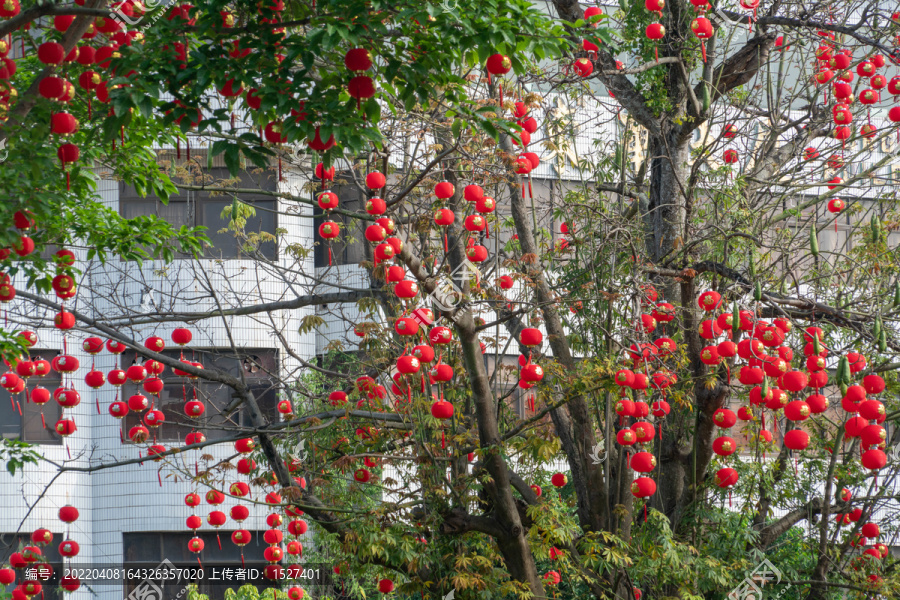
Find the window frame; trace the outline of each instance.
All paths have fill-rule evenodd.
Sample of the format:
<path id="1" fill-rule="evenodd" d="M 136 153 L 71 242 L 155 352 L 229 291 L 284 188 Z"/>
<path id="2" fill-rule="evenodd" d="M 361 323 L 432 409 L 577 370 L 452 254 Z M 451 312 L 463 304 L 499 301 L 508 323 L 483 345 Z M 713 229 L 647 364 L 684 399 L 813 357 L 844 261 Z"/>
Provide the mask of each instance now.
<path id="1" fill-rule="evenodd" d="M 157 197 L 150 194 L 140 197 L 134 189 L 120 181 L 118 189 L 118 211 L 121 217 L 126 218 L 126 205 L 152 202 L 156 204 L 153 214 L 162 220 L 166 220 L 160 213 L 160 207 L 184 204 L 186 216 L 183 223 L 174 223 L 173 227 L 179 227 L 184 224 L 190 227 L 205 226 L 208 234 L 214 234 L 218 232 L 204 223 L 203 210 L 205 204 L 229 202 L 231 197 L 224 192 L 212 192 L 220 195 L 211 196 L 211 192 L 199 190 L 185 190 L 184 195 L 175 195 L 165 204 Z M 278 197 L 251 193 L 235 194 L 242 203 L 253 206 L 257 212 L 256 218 L 260 219 L 260 211 L 271 212 L 273 221 L 271 235 L 276 236 L 276 240 L 262 244 L 257 252 L 266 260 L 277 261 L 280 257 L 280 250 L 277 238 L 280 216 L 278 211 L 279 203 Z M 213 260 L 245 260 L 257 258 L 251 254 L 243 252 L 240 238 L 234 237 L 234 256 L 220 256 L 215 254 L 216 246 L 204 246 L 201 258 Z M 263 191 L 277 192 L 278 186 L 277 178 L 273 175 L 264 181 L 266 187 L 259 188 Z M 241 188 L 258 183 L 244 171 L 241 178 Z M 205 169 L 204 174 L 227 175 L 227 168 L 216 167 L 211 171 Z M 190 260 L 192 256 L 179 252 L 174 255 L 177 260 L 185 259 Z M 256 203 L 272 203 L 271 207 L 256 206 Z M 273 247 L 270 254 L 265 248 L 269 243 Z"/>
<path id="2" fill-rule="evenodd" d="M 182 409 L 178 411 L 179 421 L 165 421 L 161 429 L 150 429 L 152 443 L 184 444 L 186 434 L 195 431 L 201 432 L 210 440 L 229 436 L 229 431 L 219 427 L 248 427 L 245 421 L 245 407 L 241 408 L 226 421 L 219 423 L 213 421 L 216 405 L 212 403 L 216 396 L 204 391 L 202 386 L 210 386 L 214 392 L 231 389 L 223 384 L 199 379 L 195 381 L 176 376 L 168 365 L 162 377 L 165 386 L 183 387 L 189 401 L 193 399 L 193 389 L 198 386 L 197 397 L 207 406 L 202 419 L 183 421 L 187 418 Z M 279 375 L 280 369 L 280 354 L 277 348 L 238 348 L 238 359 L 230 348 L 192 348 L 193 357 L 185 356 L 185 360 L 194 360 L 213 367 L 210 357 L 242 361 L 254 356 L 259 357 L 261 365 L 270 365 L 270 369 L 260 369 L 260 376 L 245 375 L 251 392 L 265 387 L 267 397 L 257 396 L 261 411 L 266 417 L 280 417 L 277 408 L 280 391 Z M 144 410 L 139 419 L 132 410 L 120 422 L 122 444 L 133 444 L 128 437 L 129 428 L 143 423 Z M 156 397 L 145 392 L 141 384 L 129 383 L 121 387 L 120 398 L 124 402 L 135 393 L 141 393 L 154 403 Z M 121 355 L 121 365 L 130 365 L 136 355 L 132 350 Z M 181 355 L 181 350 L 167 349 L 162 354 Z"/>
<path id="3" fill-rule="evenodd" d="M 63 386 L 63 378 L 61 373 L 52 370 L 46 376 L 42 377 L 33 376 L 26 380 L 26 387 L 17 402 L 22 410 L 21 414 L 13 407 L 10 413 L 18 418 L 18 437 L 7 437 L 0 431 L 0 437 L 7 439 L 17 439 L 32 444 L 59 446 L 64 444 L 64 438 L 58 435 L 52 427 L 63 416 L 63 408 L 52 397 L 54 390 Z M 35 439 L 28 436 L 26 426 L 29 421 L 29 417 L 38 418 L 43 411 L 47 427 L 43 429 L 49 433 L 49 439 Z M 31 390 L 38 386 L 45 387 L 51 392 L 51 399 L 45 404 L 43 409 L 38 408 L 30 399 Z M 50 361 L 60 354 L 59 350 L 43 349 L 31 349 L 29 354 L 32 359 L 39 358 Z M 0 406 L 6 407 L 7 398 L 2 396 L 12 396 L 5 390 L 0 390 Z M 28 410 L 36 411 L 32 416 Z M 50 385 L 43 385 L 48 381 Z M 83 397 L 82 402 L 87 400 Z"/>

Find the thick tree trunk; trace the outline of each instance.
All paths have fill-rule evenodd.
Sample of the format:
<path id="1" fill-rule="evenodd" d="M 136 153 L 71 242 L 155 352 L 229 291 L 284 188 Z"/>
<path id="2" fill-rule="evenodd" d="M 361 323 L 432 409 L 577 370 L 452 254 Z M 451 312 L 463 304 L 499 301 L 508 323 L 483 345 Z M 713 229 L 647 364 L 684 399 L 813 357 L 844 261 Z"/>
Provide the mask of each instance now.
<path id="1" fill-rule="evenodd" d="M 683 187 L 687 184 L 689 153 L 689 142 L 680 139 L 676 130 L 670 130 L 659 136 L 650 136 L 648 149 L 650 164 L 650 185 L 648 210 L 643 216 L 645 227 L 645 237 L 648 254 L 652 262 L 658 264 L 683 245 L 684 226 L 687 204 Z"/>

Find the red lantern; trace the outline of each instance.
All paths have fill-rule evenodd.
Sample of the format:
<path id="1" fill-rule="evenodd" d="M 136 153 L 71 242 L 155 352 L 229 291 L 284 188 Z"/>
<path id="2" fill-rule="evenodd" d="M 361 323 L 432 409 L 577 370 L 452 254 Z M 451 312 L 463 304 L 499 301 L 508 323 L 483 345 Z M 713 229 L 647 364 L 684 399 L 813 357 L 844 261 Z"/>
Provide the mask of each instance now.
<path id="1" fill-rule="evenodd" d="M 652 478 L 646 477 L 639 477 L 632 482 L 631 487 L 631 491 L 634 496 L 638 498 L 645 498 L 655 494 L 657 487 L 655 482 Z"/>
<path id="2" fill-rule="evenodd" d="M 784 434 L 784 445 L 791 450 L 802 451 L 808 447 L 810 439 L 807 433 L 799 429 L 793 429 Z"/>
<path id="3" fill-rule="evenodd" d="M 715 411 L 713 419 L 717 426 L 724 428 L 730 428 L 735 425 L 737 419 L 735 413 L 729 409 L 725 408 L 720 408 Z"/>
<path id="4" fill-rule="evenodd" d="M 57 65 L 64 61 L 65 55 L 64 47 L 59 42 L 43 42 L 38 48 L 38 60 L 44 64 L 51 65 Z"/>
<path id="5" fill-rule="evenodd" d="M 725 488 L 733 487 L 738 482 L 738 473 L 732 468 L 725 467 L 717 472 L 715 480 L 718 487 Z"/>
<path id="6" fill-rule="evenodd" d="M 79 517 L 79 512 L 77 508 L 73 506 L 69 505 L 65 505 L 59 509 L 58 515 L 60 520 L 66 523 L 72 523 L 76 521 Z"/>
<path id="7" fill-rule="evenodd" d="M 492 75 L 498 76 L 507 74 L 512 68 L 512 64 L 510 59 L 508 56 L 500 54 L 494 54 L 487 59 L 486 64 L 486 70 Z"/>
<path id="8" fill-rule="evenodd" d="M 372 66 L 372 57 L 368 50 L 361 48 L 353 48 L 346 53 L 344 59 L 345 66 L 349 71 L 360 72 L 368 71 Z"/>

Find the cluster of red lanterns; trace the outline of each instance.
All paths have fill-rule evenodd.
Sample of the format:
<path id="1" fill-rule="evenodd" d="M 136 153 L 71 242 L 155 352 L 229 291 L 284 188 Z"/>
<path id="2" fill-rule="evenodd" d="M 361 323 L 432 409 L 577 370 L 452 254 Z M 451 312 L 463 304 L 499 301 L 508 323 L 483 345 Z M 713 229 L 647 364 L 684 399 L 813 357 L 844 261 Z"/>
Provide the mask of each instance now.
<path id="1" fill-rule="evenodd" d="M 814 81 L 819 85 L 831 84 L 831 94 L 834 100 L 832 111 L 835 128 L 832 136 L 844 143 L 853 135 L 853 115 L 850 109 L 856 99 L 854 95 L 854 70 L 852 66 L 854 61 L 852 50 L 847 48 L 839 49 L 835 43 L 835 33 L 820 31 L 821 41 L 816 50 L 816 70 L 813 76 Z M 868 78 L 868 87 L 860 91 L 858 101 L 869 108 L 881 101 L 881 90 L 886 89 L 895 97 L 900 96 L 900 76 L 895 76 L 889 82 L 885 74 L 878 72 L 887 64 L 882 54 L 873 54 L 856 64 L 855 71 L 862 81 Z M 859 130 L 861 137 L 872 138 L 877 134 L 877 129 L 870 119 Z M 894 122 L 900 122 L 900 107 L 894 107 L 889 112 L 889 118 Z"/>
<path id="2" fill-rule="evenodd" d="M 267 546 L 262 553 L 268 565 L 264 568 L 264 576 L 272 580 L 297 579 L 301 573 L 300 565 L 292 564 L 285 568 L 280 565 L 286 554 L 298 558 L 302 557 L 303 547 L 299 538 L 307 532 L 308 524 L 301 518 L 303 511 L 290 505 L 284 507 L 283 513 L 276 510 L 284 505 L 282 495 L 275 491 L 269 491 L 264 497 L 265 503 L 273 512 L 267 515 L 266 522 L 269 528 L 263 535 Z M 227 524 L 229 515 L 239 528 L 231 532 L 231 541 L 240 548 L 243 563 L 243 548 L 253 540 L 251 532 L 239 526 L 251 515 L 247 505 L 239 503 L 231 507 L 228 516 L 221 508 L 227 497 L 222 491 L 210 488 L 201 499 L 200 494 L 193 492 L 185 495 L 185 504 L 193 510 L 198 508 L 204 501 L 213 509 L 207 514 L 206 523 L 216 531 L 218 544 L 221 550 L 221 540 L 218 530 Z M 236 463 L 236 471 L 250 479 L 257 470 L 257 465 L 251 456 L 257 447 L 253 437 L 236 440 L 234 447 L 241 457 Z M 196 534 L 205 522 L 199 515 L 191 514 L 186 520 L 186 525 L 195 535 L 188 543 L 188 550 L 199 556 L 205 548 L 205 541 Z M 228 487 L 228 495 L 239 500 L 251 497 L 251 483 L 237 480 Z M 298 587 L 293 587 L 288 590 L 292 600 L 302 600 L 305 591 Z M 272 472 L 262 479 L 265 485 L 278 486 L 278 481 Z M 295 473 L 301 464 L 294 461 L 285 463 L 290 473 Z M 301 477 L 294 477 L 295 483 L 305 490 L 306 480 Z M 287 535 L 283 530 L 287 518 Z"/>
<path id="3" fill-rule="evenodd" d="M 18 572 L 22 573 L 21 581 L 12 591 L 12 600 L 29 600 L 35 597 L 43 597 L 44 586 L 41 582 L 47 582 L 53 575 L 53 568 L 47 563 L 42 549 L 53 542 L 54 535 L 49 529 L 39 528 L 32 532 L 30 545 L 25 546 L 20 552 L 13 552 L 9 558 L 9 567 L 0 568 L 0 585 L 5 586 L 15 583 L 18 578 Z M 64 561 L 73 558 L 79 554 L 80 546 L 77 541 L 70 539 L 67 526 L 65 538 L 58 546 L 58 551 Z M 79 518 L 79 511 L 75 506 L 65 505 L 58 510 L 58 518 L 68 526 Z M 60 579 L 59 585 L 67 592 L 73 592 L 80 588 L 81 581 L 67 572 Z M 26 569 L 38 577 L 25 577 Z"/>
<path id="4" fill-rule="evenodd" d="M 96 19 L 82 36 L 82 43 L 67 53 L 61 43 L 52 39 L 43 42 L 38 46 L 37 57 L 42 64 L 52 67 L 66 66 L 70 74 L 72 66 L 78 65 L 77 84 L 87 96 L 89 110 L 88 115 L 91 119 L 91 100 L 95 98 L 102 103 L 109 103 L 109 89 L 107 82 L 113 75 L 110 69 L 110 60 L 119 56 L 119 48 L 141 42 L 143 36 L 138 32 L 125 30 L 119 20 L 101 17 Z M 67 179 L 67 190 L 70 186 L 70 166 L 81 158 L 79 146 L 67 140 L 78 130 L 78 120 L 66 110 L 66 105 L 75 98 L 76 86 L 64 76 L 52 75 L 42 79 L 39 83 L 39 95 L 54 106 L 51 116 L 51 132 L 60 139 L 57 154 Z M 138 0 L 126 0 L 112 5 L 110 10 L 140 18 L 146 9 Z M 60 15 L 55 17 L 53 27 L 56 35 L 63 36 L 75 19 L 70 15 Z M 9 50 L 7 43 L 5 53 Z"/>
<path id="5" fill-rule="evenodd" d="M 620 420 L 616 440 L 619 445 L 628 448 L 637 445 L 639 450 L 633 455 L 629 453 L 628 466 L 639 475 L 633 480 L 631 487 L 632 494 L 638 498 L 648 498 L 656 492 L 656 483 L 650 475 L 658 462 L 652 453 L 641 449 L 646 444 L 652 443 L 658 429 L 647 420 L 651 414 L 658 420 L 659 432 L 661 437 L 661 422 L 672 410 L 666 399 L 667 389 L 677 382 L 677 376 L 663 365 L 662 361 L 677 351 L 677 344 L 671 338 L 661 337 L 651 343 L 633 344 L 628 350 L 624 367 L 615 373 L 614 380 L 621 391 L 614 409 Z M 646 334 L 654 332 L 659 324 L 672 321 L 675 317 L 674 306 L 660 300 L 658 293 L 654 287 L 648 285 L 641 288 L 641 305 L 647 312 L 641 314 L 636 325 L 637 330 Z M 652 389 L 660 393 L 660 398 L 651 404 L 638 399 L 643 392 Z M 651 367 L 655 371 L 650 374 Z"/>
<path id="6" fill-rule="evenodd" d="M 21 234 L 11 248 L 0 248 L 0 261 L 5 261 L 15 254 L 23 259 L 33 253 L 35 249 L 35 242 L 28 234 L 30 230 L 35 229 L 35 221 L 29 211 L 21 210 L 14 213 L 13 225 Z M 17 294 L 9 274 L 3 273 L 0 276 L 0 303 L 7 303 L 13 300 Z M 73 291 L 70 297 L 74 296 L 74 282 Z"/>
<path id="7" fill-rule="evenodd" d="M 885 544 L 877 541 L 881 534 L 880 526 L 876 522 L 869 521 L 856 526 L 857 532 L 852 534 L 849 541 L 850 546 L 862 550 L 861 554 L 851 561 L 851 565 L 856 571 L 861 568 L 876 569 L 881 565 L 880 560 L 886 558 L 889 553 L 889 547 Z M 842 488 L 839 499 L 847 505 L 835 516 L 838 527 L 861 521 L 864 515 L 863 509 L 858 507 L 851 508 L 852 492 L 846 488 Z M 869 583 L 875 585 L 881 583 L 881 577 L 876 573 L 871 573 L 868 577 Z"/>

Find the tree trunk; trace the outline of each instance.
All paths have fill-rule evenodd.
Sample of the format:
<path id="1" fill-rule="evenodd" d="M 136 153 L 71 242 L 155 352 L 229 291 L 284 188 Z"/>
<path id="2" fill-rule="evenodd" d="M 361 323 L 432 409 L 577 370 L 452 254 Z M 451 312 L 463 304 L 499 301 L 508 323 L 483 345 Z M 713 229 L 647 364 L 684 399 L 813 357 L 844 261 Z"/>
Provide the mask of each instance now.
<path id="1" fill-rule="evenodd" d="M 649 140 L 648 153 L 650 180 L 649 203 L 647 212 L 643 216 L 645 227 L 645 241 L 649 256 L 653 263 L 658 264 L 683 245 L 684 226 L 687 206 L 683 188 L 686 184 L 689 156 L 689 145 L 687 141 L 679 139 L 676 130 L 670 130 L 659 136 L 651 136 Z M 667 294 L 674 299 L 675 294 Z"/>

